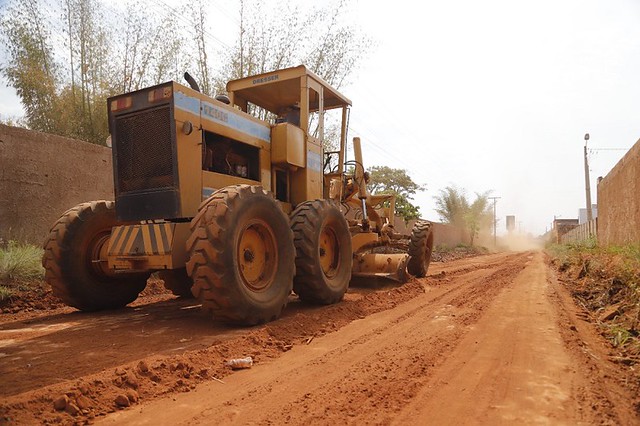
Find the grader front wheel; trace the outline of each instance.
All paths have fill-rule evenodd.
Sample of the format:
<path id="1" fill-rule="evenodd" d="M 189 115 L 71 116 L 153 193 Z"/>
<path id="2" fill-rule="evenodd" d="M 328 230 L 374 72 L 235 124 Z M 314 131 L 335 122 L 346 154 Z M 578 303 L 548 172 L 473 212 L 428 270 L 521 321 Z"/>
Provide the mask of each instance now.
<path id="1" fill-rule="evenodd" d="M 300 204 L 291 215 L 291 225 L 294 235 L 294 242 L 296 249 L 296 275 L 294 279 L 294 291 L 303 300 L 320 304 L 331 304 L 342 300 L 351 279 L 352 259 L 351 238 L 346 220 L 336 205 L 332 202 L 325 200 L 316 200 Z"/>
<path id="2" fill-rule="evenodd" d="M 136 299 L 138 295 L 145 287 L 149 273 L 118 275 L 112 275 L 106 266 L 106 252 L 112 227 L 117 225 L 114 202 L 101 200 L 80 204 L 64 213 L 62 217 L 54 224 L 44 245 L 44 253 L 42 263 L 45 270 L 45 279 L 51 286 L 55 295 L 68 305 L 84 311 L 92 311 L 122 307 Z"/>
<path id="3" fill-rule="evenodd" d="M 431 223 L 424 221 L 417 221 L 414 226 L 411 233 L 408 253 L 410 257 L 407 267 L 407 270 L 410 274 L 420 278 L 426 276 L 430 262 L 433 248 L 433 234 L 431 226 Z"/>
<path id="4" fill-rule="evenodd" d="M 292 288 L 295 252 L 292 233 L 287 218 L 274 199 L 261 186 L 235 185 L 219 190 L 203 203 L 191 226 L 192 234 L 187 243 L 190 258 L 187 264 L 187 272 L 194 282 L 192 289 L 194 295 L 200 299 L 205 310 L 209 310 L 215 318 L 226 322 L 244 325 L 252 325 L 276 319 L 286 305 Z"/>

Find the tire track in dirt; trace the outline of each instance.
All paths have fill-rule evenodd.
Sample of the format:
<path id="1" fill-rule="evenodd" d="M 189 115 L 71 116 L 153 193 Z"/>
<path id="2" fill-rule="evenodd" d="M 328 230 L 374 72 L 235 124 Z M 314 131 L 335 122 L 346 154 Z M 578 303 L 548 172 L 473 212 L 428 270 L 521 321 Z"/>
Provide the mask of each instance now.
<path id="1" fill-rule="evenodd" d="M 523 269 L 527 253 L 500 257 L 497 269 L 481 268 L 459 276 L 446 284 L 426 280 L 426 293 L 390 310 L 369 316 L 363 321 L 356 321 L 329 335 L 315 339 L 311 345 L 294 347 L 290 352 L 266 365 L 232 375 L 225 385 L 217 383 L 204 385 L 188 396 L 176 395 L 172 413 L 163 410 L 163 421 L 178 424 L 234 423 L 273 424 L 289 423 L 298 424 L 316 421 L 348 423 L 388 423 L 415 395 L 478 318 L 485 306 Z M 144 423 L 152 418 L 155 410 L 167 405 L 169 401 L 160 401 L 142 407 L 142 413 L 122 412 L 104 420 L 110 422 Z"/>

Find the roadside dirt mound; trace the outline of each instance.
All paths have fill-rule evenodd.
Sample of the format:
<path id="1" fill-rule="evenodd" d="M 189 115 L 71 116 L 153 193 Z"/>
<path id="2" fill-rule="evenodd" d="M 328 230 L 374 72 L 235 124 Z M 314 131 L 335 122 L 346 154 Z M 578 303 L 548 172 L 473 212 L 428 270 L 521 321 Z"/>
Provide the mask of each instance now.
<path id="1" fill-rule="evenodd" d="M 26 282 L 16 288 L 12 297 L 0 302 L 0 324 L 12 321 L 19 321 L 40 316 L 61 313 L 66 313 L 76 311 L 76 309 L 66 305 L 52 293 L 51 287 L 44 281 L 37 280 Z M 173 294 L 165 288 L 162 281 L 152 276 L 148 281 L 146 288 L 141 292 L 138 299 L 128 306 L 137 306 L 150 303 L 154 301 L 164 300 L 175 298 Z"/>
<path id="2" fill-rule="evenodd" d="M 488 249 L 484 247 L 478 247 L 474 246 L 472 247 L 462 246 L 447 250 L 440 250 L 436 249 L 432 254 L 432 262 L 448 262 L 456 260 L 484 255 L 489 253 Z"/>
<path id="3" fill-rule="evenodd" d="M 339 329 L 349 322 L 402 303 L 424 292 L 423 286 L 415 280 L 400 287 L 390 287 L 368 293 L 348 294 L 343 303 L 321 308 L 307 308 L 300 302 L 293 300 L 284 318 L 276 322 L 257 327 L 242 335 L 210 346 L 201 350 L 187 351 L 179 355 L 167 356 L 152 356 L 78 379 L 55 384 L 47 387 L 7 397 L 0 406 L 0 422 L 20 424 L 45 423 L 73 423 L 82 424 L 92 419 L 161 395 L 191 391 L 202 381 L 222 380 L 233 371 L 224 364 L 230 359 L 251 356 L 256 364 L 274 358 L 291 349 L 294 345 L 307 344 L 317 337 Z M 2 394 L 12 394 L 6 388 Z"/>
<path id="4" fill-rule="evenodd" d="M 64 306 L 62 302 L 52 294 L 51 288 L 45 283 L 41 281 L 31 281 L 15 287 L 16 287 L 11 297 L 0 302 L 0 313 L 5 314 L 24 312 L 32 312 L 38 310 L 46 310 L 55 309 Z"/>
<path id="5" fill-rule="evenodd" d="M 614 377 L 620 385 L 630 390 L 637 396 L 634 405 L 637 414 L 640 415 L 640 345 L 640 295 L 637 289 L 637 277 L 640 276 L 640 271 L 621 267 L 621 258 L 615 255 L 589 254 L 582 254 L 571 259 L 560 259 L 547 255 L 547 261 L 555 270 L 558 275 L 558 279 L 569 292 L 581 311 L 583 319 L 592 324 L 609 345 L 606 354 L 607 359 L 618 366 L 618 374 Z M 621 276 L 620 271 L 625 271 Z"/>

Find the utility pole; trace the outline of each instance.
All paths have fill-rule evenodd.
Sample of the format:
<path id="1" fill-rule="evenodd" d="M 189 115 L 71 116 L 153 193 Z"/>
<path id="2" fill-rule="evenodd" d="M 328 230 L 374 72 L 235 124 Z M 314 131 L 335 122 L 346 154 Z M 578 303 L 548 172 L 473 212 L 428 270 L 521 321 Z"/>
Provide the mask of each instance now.
<path id="1" fill-rule="evenodd" d="M 587 152 L 587 143 L 589 139 L 589 133 L 586 133 L 584 137 L 585 142 L 584 149 L 584 155 L 585 177 L 586 201 L 587 222 L 591 222 L 592 218 L 592 209 L 590 189 L 590 185 L 589 170 Z"/>
<path id="2" fill-rule="evenodd" d="M 493 200 L 493 222 L 494 243 L 494 247 L 497 247 L 497 241 L 496 232 L 497 228 L 496 209 L 496 201 L 502 197 L 489 197 L 487 198 Z"/>

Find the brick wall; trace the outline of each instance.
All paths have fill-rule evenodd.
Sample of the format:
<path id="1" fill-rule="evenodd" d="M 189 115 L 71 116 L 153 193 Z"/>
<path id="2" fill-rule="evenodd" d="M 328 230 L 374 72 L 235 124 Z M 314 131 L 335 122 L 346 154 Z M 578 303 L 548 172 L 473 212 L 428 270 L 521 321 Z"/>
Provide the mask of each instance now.
<path id="1" fill-rule="evenodd" d="M 598 243 L 604 245 L 620 245 L 630 243 L 640 243 L 640 139 L 597 186 L 598 200 Z"/>
<path id="2" fill-rule="evenodd" d="M 16 239 L 41 244 L 47 235 L 51 225 L 68 209 L 82 202 L 100 199 L 113 200 L 113 184 L 111 160 L 111 149 L 75 140 L 9 126 L 0 125 L 0 239 Z"/>

